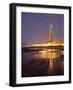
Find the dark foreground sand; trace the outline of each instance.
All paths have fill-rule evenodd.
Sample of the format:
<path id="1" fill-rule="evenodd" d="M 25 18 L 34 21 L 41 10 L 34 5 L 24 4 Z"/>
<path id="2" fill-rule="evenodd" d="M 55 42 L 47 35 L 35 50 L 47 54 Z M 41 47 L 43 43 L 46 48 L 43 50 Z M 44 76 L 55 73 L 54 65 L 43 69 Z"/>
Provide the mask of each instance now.
<path id="1" fill-rule="evenodd" d="M 40 76 L 51 76 L 60 75 L 64 75 L 64 56 L 62 56 L 64 55 L 60 56 L 59 60 L 57 57 L 55 60 L 45 59 L 30 59 L 22 58 L 22 69 L 21 67 L 22 71 L 21 74 L 22 72 L 21 76 L 22 74 L 22 77 L 27 77 Z"/>

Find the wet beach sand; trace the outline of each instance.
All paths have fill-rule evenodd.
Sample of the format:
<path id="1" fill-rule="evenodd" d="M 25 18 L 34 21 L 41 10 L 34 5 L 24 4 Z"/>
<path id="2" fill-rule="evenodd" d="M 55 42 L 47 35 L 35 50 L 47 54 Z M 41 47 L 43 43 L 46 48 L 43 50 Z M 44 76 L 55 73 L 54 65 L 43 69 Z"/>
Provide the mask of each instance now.
<path id="1" fill-rule="evenodd" d="M 38 54 L 37 53 L 33 54 L 29 55 L 31 54 L 25 53 L 23 54 L 22 55 L 22 65 L 21 70 L 22 68 L 21 72 L 22 71 L 21 73 L 22 77 L 27 77 L 42 76 L 55 76 L 64 75 L 64 55 L 60 55 L 59 57 L 53 58 L 45 58 L 47 57 L 43 58 L 37 58 L 35 57 L 34 59 L 34 55 L 38 56 Z"/>

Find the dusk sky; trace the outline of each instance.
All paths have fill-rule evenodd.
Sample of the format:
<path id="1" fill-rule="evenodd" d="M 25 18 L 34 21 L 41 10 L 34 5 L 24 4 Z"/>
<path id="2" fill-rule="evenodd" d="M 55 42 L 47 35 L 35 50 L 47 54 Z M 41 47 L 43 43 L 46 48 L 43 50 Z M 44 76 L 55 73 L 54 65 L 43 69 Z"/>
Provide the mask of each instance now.
<path id="1" fill-rule="evenodd" d="M 55 40 L 62 40 L 63 42 L 64 36 L 64 15 L 62 14 L 53 14 L 39 13 L 30 13 L 22 12 L 21 17 L 21 26 L 22 36 L 21 34 L 22 40 L 22 44 L 26 43 L 27 44 L 42 43 L 44 43 L 48 42 L 49 36 L 49 27 L 51 23 L 53 26 L 54 41 Z"/>

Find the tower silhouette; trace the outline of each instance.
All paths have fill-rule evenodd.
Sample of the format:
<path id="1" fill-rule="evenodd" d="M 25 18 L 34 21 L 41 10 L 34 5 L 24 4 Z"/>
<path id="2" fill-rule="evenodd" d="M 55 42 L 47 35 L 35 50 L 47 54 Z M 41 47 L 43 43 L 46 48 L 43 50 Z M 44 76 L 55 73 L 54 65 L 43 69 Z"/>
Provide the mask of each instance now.
<path id="1" fill-rule="evenodd" d="M 53 40 L 53 30 L 52 32 L 53 28 L 53 26 L 54 25 L 50 24 L 49 29 L 49 42 L 52 42 Z"/>

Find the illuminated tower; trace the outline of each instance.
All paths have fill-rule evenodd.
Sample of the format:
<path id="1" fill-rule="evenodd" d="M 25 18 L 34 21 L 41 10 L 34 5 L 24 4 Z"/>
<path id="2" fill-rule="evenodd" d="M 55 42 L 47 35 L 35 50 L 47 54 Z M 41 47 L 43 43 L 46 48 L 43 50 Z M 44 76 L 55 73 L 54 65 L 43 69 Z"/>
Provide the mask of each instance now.
<path id="1" fill-rule="evenodd" d="M 52 42 L 53 40 L 53 30 L 52 32 L 53 28 L 53 26 L 54 25 L 50 24 L 49 29 L 49 42 Z"/>

